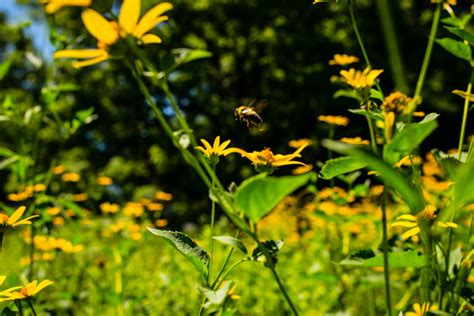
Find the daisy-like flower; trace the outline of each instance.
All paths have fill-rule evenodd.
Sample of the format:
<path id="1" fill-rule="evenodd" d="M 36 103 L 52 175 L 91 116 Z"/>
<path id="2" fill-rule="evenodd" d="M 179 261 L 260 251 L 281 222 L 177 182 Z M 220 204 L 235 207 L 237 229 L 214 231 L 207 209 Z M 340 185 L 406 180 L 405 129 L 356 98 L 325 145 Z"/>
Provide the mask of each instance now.
<path id="1" fill-rule="evenodd" d="M 17 226 L 22 225 L 31 224 L 31 219 L 34 218 L 39 217 L 39 215 L 33 215 L 23 219 L 21 219 L 26 209 L 26 207 L 25 206 L 21 206 L 10 216 L 7 215 L 3 213 L 0 213 L 0 233 L 8 229 L 14 228 Z"/>
<path id="2" fill-rule="evenodd" d="M 352 68 L 348 70 L 341 70 L 340 73 L 342 82 L 343 82 L 357 90 L 362 90 L 370 88 L 375 84 L 375 79 L 384 71 L 381 69 L 372 69 L 368 67 L 362 71 L 356 70 Z"/>
<path id="3" fill-rule="evenodd" d="M 353 145 L 368 145 L 370 142 L 368 140 L 364 140 L 360 137 L 354 137 L 352 138 L 344 137 L 339 140 L 339 141 L 345 143 Z"/>
<path id="4" fill-rule="evenodd" d="M 423 303 L 421 306 L 419 303 L 415 303 L 414 305 L 413 303 L 413 311 L 406 312 L 404 315 L 407 316 L 424 316 L 426 315 L 428 311 L 434 311 L 438 310 L 436 306 L 434 305 L 430 306 L 432 305 L 429 303 Z"/>
<path id="5" fill-rule="evenodd" d="M 231 153 L 240 153 L 244 151 L 237 148 L 230 147 L 232 148 L 227 148 L 230 143 L 230 139 L 222 143 L 220 141 L 220 136 L 217 136 L 214 141 L 212 147 L 209 142 L 204 139 L 200 139 L 204 147 L 200 146 L 196 146 L 195 148 L 203 153 L 207 159 L 211 160 L 211 162 L 218 163 L 218 156 L 226 156 Z"/>
<path id="6" fill-rule="evenodd" d="M 82 14 L 82 19 L 86 28 L 92 36 L 98 40 L 98 49 L 79 49 L 61 50 L 54 53 L 54 58 L 74 58 L 82 60 L 73 62 L 73 67 L 79 68 L 99 63 L 108 59 L 110 56 L 108 51 L 110 46 L 114 45 L 120 38 L 131 36 L 137 39 L 143 44 L 162 43 L 161 38 L 154 34 L 146 33 L 162 22 L 168 20 L 168 17 L 161 15 L 173 8 L 171 3 L 165 2 L 158 4 L 152 8 L 139 20 L 141 5 L 141 1 L 137 0 L 124 0 L 120 12 L 118 21 L 109 21 L 96 11 L 91 9 L 85 10 Z"/>
<path id="7" fill-rule="evenodd" d="M 97 184 L 103 186 L 108 186 L 112 184 L 113 184 L 113 182 L 112 178 L 104 176 L 99 176 L 96 180 Z"/>
<path id="8" fill-rule="evenodd" d="M 341 65 L 341 66 L 350 64 L 355 63 L 359 61 L 359 59 L 358 57 L 345 54 L 335 54 L 333 57 L 333 59 L 329 61 L 329 65 Z"/>
<path id="9" fill-rule="evenodd" d="M 49 285 L 53 284 L 53 282 L 49 280 L 44 280 L 38 284 L 36 280 L 29 283 L 23 287 L 17 287 L 13 288 L 0 292 L 0 302 L 15 300 L 21 300 L 28 299 L 33 297 L 42 290 Z"/>
<path id="10" fill-rule="evenodd" d="M 83 7 L 87 7 L 91 5 L 92 4 L 92 0 L 40 0 L 41 3 L 46 4 L 45 8 L 45 12 L 49 14 L 51 14 L 59 10 L 64 7 L 69 6 Z"/>
<path id="11" fill-rule="evenodd" d="M 343 126 L 347 126 L 349 123 L 349 119 L 343 116 L 337 116 L 325 115 L 321 115 L 317 117 L 319 121 L 327 123 L 332 125 Z"/>

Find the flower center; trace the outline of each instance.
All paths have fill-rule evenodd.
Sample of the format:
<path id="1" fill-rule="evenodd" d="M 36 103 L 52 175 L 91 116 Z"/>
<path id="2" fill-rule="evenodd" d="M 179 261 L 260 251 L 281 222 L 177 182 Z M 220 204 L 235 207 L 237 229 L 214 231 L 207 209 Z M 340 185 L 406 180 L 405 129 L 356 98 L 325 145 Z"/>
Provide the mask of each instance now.
<path id="1" fill-rule="evenodd" d="M 4 225 L 8 222 L 9 218 L 6 214 L 0 214 L 0 225 Z"/>

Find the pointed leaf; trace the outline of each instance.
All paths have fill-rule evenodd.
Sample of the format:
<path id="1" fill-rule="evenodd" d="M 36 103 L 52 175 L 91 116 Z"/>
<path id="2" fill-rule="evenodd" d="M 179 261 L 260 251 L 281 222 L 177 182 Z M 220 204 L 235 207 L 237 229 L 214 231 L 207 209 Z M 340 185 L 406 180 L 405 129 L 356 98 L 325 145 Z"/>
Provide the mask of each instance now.
<path id="1" fill-rule="evenodd" d="M 333 159 L 326 161 L 321 170 L 320 176 L 324 179 L 328 180 L 340 175 L 357 170 L 358 170 L 367 166 L 365 162 L 355 157 L 345 156 L 347 157 L 341 157 Z"/>
<path id="2" fill-rule="evenodd" d="M 248 252 L 245 246 L 242 242 L 242 241 L 233 237 L 227 236 L 215 236 L 212 238 L 224 244 L 229 245 L 239 250 L 244 254 L 246 255 L 249 253 Z"/>
<path id="3" fill-rule="evenodd" d="M 469 160 L 471 161 L 466 162 L 463 166 L 459 168 L 455 178 L 454 191 L 454 198 L 453 196 L 454 205 L 461 207 L 474 202 L 474 159 Z"/>
<path id="4" fill-rule="evenodd" d="M 470 63 L 472 59 L 472 55 L 470 46 L 461 41 L 450 38 L 444 38 L 440 39 L 437 39 L 436 42 L 446 50 L 453 55 L 461 59 L 463 59 L 469 62 Z"/>
<path id="5" fill-rule="evenodd" d="M 463 40 L 467 41 L 471 46 L 474 46 L 474 35 L 462 29 L 455 27 L 445 27 L 447 30 L 457 36 Z"/>
<path id="6" fill-rule="evenodd" d="M 270 212 L 283 198 L 308 182 L 314 175 L 314 173 L 308 173 L 303 175 L 293 176 L 273 177 L 262 174 L 252 177 L 244 181 L 238 188 L 234 196 L 236 204 L 245 215 L 252 221 L 256 223 L 264 216 Z"/>
<path id="7" fill-rule="evenodd" d="M 183 233 L 174 231 L 161 230 L 150 228 L 146 228 L 153 234 L 164 238 L 176 249 L 188 259 L 197 269 L 205 278 L 207 278 L 208 272 L 209 260 L 209 256 L 207 252 L 202 248 L 195 243 L 190 237 Z"/>
<path id="8" fill-rule="evenodd" d="M 427 256 L 423 255 L 420 255 L 414 251 L 408 251 L 402 252 L 389 253 L 389 264 L 390 268 L 419 268 L 424 267 L 427 263 Z M 341 265 L 345 265 L 367 267 L 384 267 L 384 257 L 382 253 L 371 258 L 366 259 L 356 258 L 357 259 L 351 258 L 345 259 L 340 262 Z"/>

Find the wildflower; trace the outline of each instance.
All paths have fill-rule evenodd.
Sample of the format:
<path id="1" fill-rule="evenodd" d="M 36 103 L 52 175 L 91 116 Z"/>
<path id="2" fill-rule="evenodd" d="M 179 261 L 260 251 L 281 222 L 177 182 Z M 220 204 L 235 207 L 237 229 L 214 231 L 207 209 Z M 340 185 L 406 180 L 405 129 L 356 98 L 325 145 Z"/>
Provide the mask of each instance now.
<path id="1" fill-rule="evenodd" d="M 364 89 L 371 88 L 375 83 L 375 79 L 384 71 L 376 69 L 373 70 L 368 67 L 363 71 L 356 70 L 353 68 L 346 70 L 341 70 L 340 73 L 342 82 L 343 82 L 355 89 Z"/>
<path id="2" fill-rule="evenodd" d="M 173 199 L 173 195 L 171 193 L 167 193 L 163 191 L 160 191 L 155 193 L 155 198 L 158 200 L 167 201 L 171 201 Z"/>
<path id="3" fill-rule="evenodd" d="M 220 140 L 220 136 L 217 136 L 214 141 L 213 146 L 209 145 L 211 144 L 202 138 L 201 141 L 204 146 L 205 147 L 199 146 L 194 147 L 203 153 L 207 159 L 208 159 L 213 163 L 218 163 L 218 156 L 226 156 L 231 153 L 239 152 L 242 150 L 235 148 L 226 148 L 230 144 L 230 140 L 225 141 L 221 145 Z"/>
<path id="4" fill-rule="evenodd" d="M 128 216 L 139 217 L 144 213 L 144 208 L 142 204 L 134 202 L 127 202 L 125 206 L 123 212 L 124 214 Z"/>
<path id="5" fill-rule="evenodd" d="M 130 35 L 136 38 L 143 44 L 161 43 L 163 41 L 158 36 L 147 32 L 160 23 L 168 20 L 168 16 L 162 16 L 163 13 L 172 9 L 172 4 L 165 2 L 158 4 L 152 8 L 139 20 L 141 2 L 137 0 L 124 0 L 120 12 L 118 21 L 109 21 L 96 11 L 89 9 L 85 10 L 82 14 L 82 19 L 85 26 L 89 33 L 98 40 L 97 49 L 76 49 L 56 51 L 53 55 L 55 59 L 62 58 L 75 58 L 83 60 L 73 62 L 73 67 L 80 68 L 99 63 L 108 59 L 109 55 L 108 48 L 116 43 L 121 37 L 124 38 Z"/>
<path id="6" fill-rule="evenodd" d="M 62 176 L 62 180 L 66 182 L 78 182 L 81 178 L 81 176 L 77 173 L 71 172 L 69 173 L 64 173 Z"/>
<path id="7" fill-rule="evenodd" d="M 65 171 L 65 167 L 61 165 L 57 165 L 59 166 L 55 166 L 52 170 L 53 173 L 56 174 L 60 174 L 64 172 Z"/>
<path id="8" fill-rule="evenodd" d="M 66 6 L 88 7 L 92 4 L 92 0 L 40 0 L 40 2 L 46 4 L 45 8 L 45 12 L 49 14 L 51 14 L 57 11 Z"/>
<path id="9" fill-rule="evenodd" d="M 434 305 L 430 306 L 432 304 L 428 303 L 423 303 L 421 306 L 419 303 L 415 303 L 414 305 L 413 303 L 413 311 L 407 312 L 403 315 L 408 316 L 424 316 L 426 315 L 428 311 L 436 311 L 437 309 L 438 308 Z"/>
<path id="10" fill-rule="evenodd" d="M 11 201 L 16 202 L 23 201 L 31 197 L 31 194 L 25 191 L 21 191 L 23 192 L 13 193 L 10 194 L 6 197 Z"/>
<path id="11" fill-rule="evenodd" d="M 28 299 L 33 297 L 42 290 L 49 285 L 53 284 L 53 282 L 49 280 L 44 280 L 38 284 L 36 280 L 29 283 L 24 287 L 16 287 L 14 290 L 10 289 L 0 292 L 0 294 L 4 298 L 0 298 L 0 302 L 12 300 L 19 300 Z"/>
<path id="12" fill-rule="evenodd" d="M 22 225 L 31 224 L 31 219 L 34 218 L 39 217 L 39 215 L 33 215 L 26 218 L 20 220 L 26 209 L 26 207 L 25 206 L 21 206 L 10 216 L 7 215 L 3 213 L 0 213 L 0 233 L 10 228 L 14 228 L 17 226 Z"/>
<path id="13" fill-rule="evenodd" d="M 56 226 L 60 226 L 64 224 L 65 222 L 64 218 L 60 216 L 58 216 L 53 219 L 53 224 Z"/>
<path id="14" fill-rule="evenodd" d="M 345 143 L 355 145 L 368 145 L 369 143 L 369 141 L 368 140 L 364 140 L 360 137 L 358 137 L 350 138 L 344 137 L 339 140 L 339 141 Z"/>
<path id="15" fill-rule="evenodd" d="M 263 168 L 262 171 L 269 171 L 271 172 L 273 168 L 288 165 L 299 165 L 306 166 L 306 164 L 298 161 L 294 161 L 295 158 L 301 157 L 300 153 L 304 148 L 308 146 L 308 143 L 303 143 L 294 153 L 285 155 L 279 154 L 274 154 L 270 148 L 265 148 L 261 151 L 254 151 L 250 153 L 240 149 L 235 151 L 239 153 L 244 157 L 248 159 L 258 168 Z"/>
<path id="16" fill-rule="evenodd" d="M 88 198 L 88 194 L 86 193 L 81 193 L 77 194 L 73 194 L 72 196 L 72 200 L 76 202 L 82 202 L 87 200 Z"/>
<path id="17" fill-rule="evenodd" d="M 359 57 L 343 54 L 335 54 L 333 57 L 333 59 L 329 61 L 329 65 L 346 65 L 358 62 L 359 61 Z"/>
<path id="18" fill-rule="evenodd" d="M 47 214 L 53 216 L 58 215 L 61 211 L 62 210 L 58 207 L 50 207 L 46 209 Z"/>
<path id="19" fill-rule="evenodd" d="M 293 174 L 297 175 L 306 173 L 312 170 L 313 168 L 313 166 L 311 165 L 304 165 L 306 166 L 302 166 L 296 167 L 296 168 L 292 170 L 292 174 Z"/>
<path id="20" fill-rule="evenodd" d="M 148 210 L 151 211 L 159 211 L 163 210 L 163 204 L 159 203 L 149 203 L 147 206 Z"/>
<path id="21" fill-rule="evenodd" d="M 159 219 L 155 221 L 155 224 L 156 226 L 161 228 L 167 226 L 168 224 L 168 220 L 166 219 Z"/>
<path id="22" fill-rule="evenodd" d="M 474 94 L 471 94 L 461 90 L 453 90 L 452 93 L 457 95 L 465 99 L 468 99 L 470 103 L 471 102 L 474 102 Z"/>
<path id="23" fill-rule="evenodd" d="M 332 125 L 343 126 L 347 126 L 349 122 L 349 119 L 343 116 L 337 116 L 325 115 L 321 115 L 317 117 L 319 121 L 327 123 Z"/>
<path id="24" fill-rule="evenodd" d="M 304 144 L 308 144 L 309 147 L 312 143 L 311 139 L 303 138 L 302 139 L 292 140 L 291 139 L 288 143 L 288 145 L 293 148 L 298 148 Z"/>
<path id="25" fill-rule="evenodd" d="M 120 208 L 118 204 L 107 202 L 105 202 L 100 204 L 100 208 L 103 213 L 114 213 L 118 212 Z"/>
<path id="26" fill-rule="evenodd" d="M 108 186 L 112 184 L 113 182 L 112 178 L 104 176 L 99 176 L 96 180 L 97 184 L 103 186 Z"/>
<path id="27" fill-rule="evenodd" d="M 407 166 L 408 167 L 412 165 L 420 165 L 422 162 L 422 160 L 420 156 L 406 155 L 408 156 L 405 156 L 393 166 L 400 168 L 403 166 Z"/>

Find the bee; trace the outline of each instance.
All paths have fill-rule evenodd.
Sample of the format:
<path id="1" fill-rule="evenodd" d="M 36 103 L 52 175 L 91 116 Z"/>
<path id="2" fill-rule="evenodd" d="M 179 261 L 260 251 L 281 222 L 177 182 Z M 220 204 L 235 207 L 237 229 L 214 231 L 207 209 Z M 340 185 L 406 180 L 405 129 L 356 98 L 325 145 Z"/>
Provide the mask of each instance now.
<path id="1" fill-rule="evenodd" d="M 268 103 L 267 100 L 262 100 L 257 102 L 256 99 L 252 99 L 247 105 L 241 105 L 237 107 L 234 111 L 235 117 L 245 124 L 250 129 L 254 127 L 259 128 L 263 121 L 259 114 Z"/>

